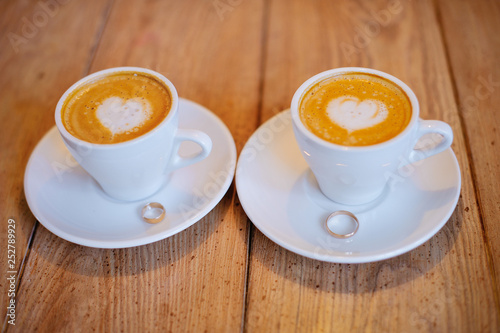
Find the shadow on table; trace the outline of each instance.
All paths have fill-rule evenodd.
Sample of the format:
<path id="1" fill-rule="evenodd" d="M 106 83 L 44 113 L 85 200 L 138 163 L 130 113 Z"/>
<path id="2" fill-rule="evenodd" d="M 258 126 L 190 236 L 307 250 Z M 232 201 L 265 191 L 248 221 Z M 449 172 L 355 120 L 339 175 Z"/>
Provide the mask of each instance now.
<path id="1" fill-rule="evenodd" d="M 419 278 L 424 277 L 452 251 L 462 225 L 462 218 L 459 213 L 463 210 L 461 199 L 457 207 L 449 220 L 438 233 L 422 245 L 411 251 L 391 259 L 371 263 L 359 264 L 344 264 L 324 262 L 304 257 L 289 251 L 275 244 L 254 227 L 252 260 L 256 261 L 274 274 L 279 275 L 303 287 L 326 292 L 355 294 L 372 293 L 377 291 L 400 286 Z"/>
<path id="2" fill-rule="evenodd" d="M 106 277 L 115 278 L 125 276 L 135 276 L 154 271 L 161 271 L 156 278 L 167 279 L 171 278 L 180 279 L 186 278 L 182 274 L 192 274 L 193 271 L 209 264 L 210 250 L 213 255 L 217 255 L 216 250 L 217 245 L 212 244 L 208 241 L 212 234 L 218 231 L 219 226 L 227 213 L 232 201 L 235 186 L 231 186 L 217 207 L 198 222 L 179 233 L 170 237 L 150 244 L 130 248 L 116 249 L 98 249 L 77 245 L 59 238 L 39 224 L 32 250 L 32 255 L 40 256 L 50 264 L 58 267 L 59 274 L 71 273 L 88 277 Z M 200 248 L 206 247 L 206 251 L 200 252 Z M 191 260 L 194 268 L 189 268 Z"/>
<path id="3" fill-rule="evenodd" d="M 464 211 L 463 203 L 460 199 L 458 204 L 450 218 L 438 233 L 423 244 L 408 252 L 393 258 L 376 262 L 361 264 L 342 264 L 325 262 L 308 258 L 289 251 L 277 245 L 255 228 L 253 238 L 251 256 L 253 263 L 266 267 L 270 271 L 304 287 L 329 292 L 362 294 L 399 286 L 424 276 L 443 260 L 448 253 L 452 251 L 463 222 L 462 212 Z M 294 199 L 291 195 L 290 203 L 294 212 L 301 211 L 312 211 L 302 196 Z M 311 231 L 290 222 L 296 228 L 295 232 L 310 243 L 317 237 L 318 231 Z M 429 193 L 429 207 L 441 205 L 438 200 L 433 200 L 433 194 L 439 197 L 442 193 Z M 310 176 L 306 173 L 294 186 L 303 186 L 304 180 Z M 291 222 L 302 218 L 300 214 L 288 217 Z M 413 229 L 402 230 L 407 233 L 411 233 Z M 298 193 L 305 192 L 301 189 Z M 319 253 L 317 258 L 321 259 Z"/>

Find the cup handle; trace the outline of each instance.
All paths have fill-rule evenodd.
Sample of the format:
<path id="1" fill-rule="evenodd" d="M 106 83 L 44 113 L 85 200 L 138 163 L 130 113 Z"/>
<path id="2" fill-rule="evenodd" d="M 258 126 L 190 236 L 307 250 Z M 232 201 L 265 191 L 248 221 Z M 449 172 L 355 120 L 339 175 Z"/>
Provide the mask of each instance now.
<path id="1" fill-rule="evenodd" d="M 451 127 L 445 122 L 434 120 L 419 120 L 419 123 L 417 131 L 417 140 L 415 143 L 423 144 L 424 147 L 420 149 L 413 148 L 410 153 L 409 160 L 412 163 L 430 157 L 443 151 L 450 147 L 453 141 L 453 133 Z M 442 135 L 442 140 L 437 143 L 435 139 L 431 138 L 422 140 L 422 136 L 426 134 L 432 134 L 435 133 Z"/>
<path id="2" fill-rule="evenodd" d="M 178 129 L 174 138 L 173 154 L 169 165 L 169 169 L 172 170 L 184 167 L 198 162 L 206 158 L 210 154 L 212 147 L 212 141 L 208 135 L 202 132 L 197 130 L 185 129 Z M 182 157 L 178 155 L 180 144 L 185 141 L 190 141 L 194 142 L 199 145 L 202 149 L 200 152 L 187 157 Z"/>

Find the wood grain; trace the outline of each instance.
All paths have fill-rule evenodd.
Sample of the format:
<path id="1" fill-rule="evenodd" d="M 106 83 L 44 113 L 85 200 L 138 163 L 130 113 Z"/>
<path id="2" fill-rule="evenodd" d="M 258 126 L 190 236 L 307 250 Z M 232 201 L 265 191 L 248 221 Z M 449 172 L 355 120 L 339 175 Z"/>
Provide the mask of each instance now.
<path id="1" fill-rule="evenodd" d="M 422 246 L 404 255 L 383 262 L 359 265 L 332 264 L 315 261 L 294 254 L 274 244 L 254 228 L 252 234 L 245 331 L 310 331 L 333 332 L 338 331 L 387 332 L 493 332 L 498 331 L 499 319 L 494 295 L 495 283 L 488 265 L 488 254 L 483 241 L 483 233 L 462 130 L 437 17 L 431 1 L 386 1 L 314 2 L 277 0 L 272 2 L 269 15 L 268 47 L 266 56 L 262 119 L 267 119 L 279 110 L 287 107 L 295 90 L 306 78 L 333 67 L 352 66 L 372 67 L 391 73 L 409 84 L 419 98 L 422 118 L 444 120 L 452 126 L 456 136 L 453 147 L 462 169 L 462 196 L 454 213 L 442 230 Z"/>
<path id="2" fill-rule="evenodd" d="M 19 295 L 19 325 L 12 329 L 66 332 L 85 331 L 158 331 L 167 332 L 238 331 L 241 326 L 247 265 L 248 221 L 242 210 L 235 202 L 235 191 L 232 187 L 217 208 L 195 225 L 168 239 L 140 247 L 113 251 L 87 248 L 74 245 L 55 236 L 42 227 L 38 228 L 23 279 L 23 287 Z M 255 128 L 258 110 L 260 73 L 262 2 L 243 3 L 220 16 L 210 1 L 178 1 L 115 1 L 95 55 L 91 60 L 90 73 L 105 68 L 125 65 L 147 67 L 166 75 L 176 86 L 181 97 L 189 98 L 209 108 L 227 124 L 240 147 Z M 238 57 L 233 56 L 234 49 L 238 50 Z"/>
<path id="3" fill-rule="evenodd" d="M 12 217 L 16 222 L 16 269 L 19 273 L 15 327 L 4 322 L 2 331 L 15 332 L 139 332 L 200 332 L 204 331 L 311 332 L 496 332 L 500 331 L 499 278 L 500 256 L 499 197 L 498 118 L 495 111 L 499 102 L 500 70 L 496 63 L 500 55 L 500 5 L 493 0 L 476 1 L 352 0 L 278 0 L 100 1 L 62 0 L 18 1 L 0 1 L 0 125 L 0 245 L 2 254 L 7 245 L 7 220 Z M 447 224 L 425 244 L 410 252 L 387 261 L 358 265 L 324 263 L 299 256 L 276 245 L 251 225 L 240 205 L 233 185 L 215 210 L 187 230 L 162 241 L 129 249 L 106 250 L 87 248 L 64 241 L 37 224 L 23 197 L 23 172 L 31 152 L 45 132 L 54 125 L 53 114 L 56 101 L 71 84 L 87 74 L 105 68 L 125 65 L 147 67 L 166 75 L 176 86 L 180 95 L 208 107 L 224 121 L 233 135 L 239 152 L 258 125 L 289 106 L 293 93 L 304 80 L 324 70 L 344 66 L 366 66 L 391 73 L 409 84 L 420 101 L 422 118 L 444 120 L 452 126 L 455 136 L 453 147 L 462 171 L 462 193 L 456 209 Z M 0 315 L 5 319 L 8 287 L 5 279 L 0 279 Z M 7 272 L 6 256 L 0 257 L 0 270 Z"/>
<path id="4" fill-rule="evenodd" d="M 500 68 L 497 61 L 500 57 L 500 3 L 496 1 L 441 1 L 437 3 L 444 30 L 444 41 L 448 50 L 452 74 L 455 82 L 459 109 L 468 143 L 468 150 L 472 166 L 472 173 L 476 188 L 481 218 L 485 231 L 485 235 L 490 251 L 492 270 L 495 275 L 497 288 L 500 286 L 500 230 L 498 226 L 500 211 L 500 158 L 499 150 L 500 138 L 500 118 L 497 110 L 500 103 Z M 500 290 L 496 289 L 497 305 L 499 301 L 498 297 Z"/>
<path id="5" fill-rule="evenodd" d="M 16 265 L 15 269 L 18 273 L 17 282 L 21 281 L 22 263 L 28 251 L 28 243 L 34 228 L 36 221 L 27 206 L 23 190 L 24 170 L 31 152 L 40 138 L 54 125 L 53 114 L 57 101 L 67 87 L 79 78 L 85 70 L 102 23 L 101 17 L 106 10 L 107 2 L 102 2 L 93 6 L 87 6 L 83 3 L 73 2 L 44 9 L 36 2 L 3 1 L 1 5 L 0 31 L 2 36 L 0 50 L 0 123 L 5 125 L 0 134 L 0 182 L 2 186 L 0 193 L 0 244 L 2 256 L 0 268 L 3 275 L 7 270 L 7 222 L 10 217 L 16 221 Z M 8 299 L 6 280 L 3 277 L 0 281 L 0 314 L 3 325 Z M 84 32 L 80 31 L 83 25 L 87 26 Z M 94 19 L 88 21 L 84 20 L 86 16 Z"/>

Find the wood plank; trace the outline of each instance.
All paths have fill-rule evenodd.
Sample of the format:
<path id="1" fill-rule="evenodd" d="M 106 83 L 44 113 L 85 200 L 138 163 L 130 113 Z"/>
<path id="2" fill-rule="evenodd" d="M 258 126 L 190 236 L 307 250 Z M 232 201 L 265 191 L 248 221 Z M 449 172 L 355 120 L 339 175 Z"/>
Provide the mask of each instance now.
<path id="1" fill-rule="evenodd" d="M 427 242 L 411 252 L 386 261 L 357 265 L 323 263 L 296 255 L 278 246 L 254 229 L 251 238 L 251 248 L 245 330 L 251 332 L 286 331 L 439 332 L 496 332 L 499 328 L 498 306 L 495 302 L 495 283 L 488 268 L 488 255 L 483 240 L 483 236 L 467 152 L 437 19 L 432 1 L 348 1 L 339 2 L 317 1 L 312 2 L 275 0 L 271 4 L 267 36 L 266 71 L 263 93 L 263 120 L 268 119 L 277 111 L 288 107 L 294 92 L 305 79 L 327 69 L 345 66 L 359 66 L 376 68 L 393 74 L 409 84 L 419 98 L 422 118 L 444 120 L 452 126 L 456 137 L 453 146 L 462 171 L 462 194 L 455 212 L 443 229 Z"/>
<path id="2" fill-rule="evenodd" d="M 444 32 L 444 40 L 448 51 L 452 74 L 455 79 L 459 109 L 468 142 L 468 150 L 472 164 L 472 173 L 476 188 L 479 204 L 480 214 L 491 254 L 491 262 L 496 279 L 497 295 L 500 284 L 500 229 L 498 225 L 498 219 L 500 211 L 500 157 L 498 145 L 500 144 L 500 120 L 497 109 L 500 104 L 500 68 L 497 63 L 500 56 L 500 3 L 496 1 L 437 1 Z"/>
<path id="3" fill-rule="evenodd" d="M 134 248 L 113 251 L 80 247 L 64 241 L 40 227 L 35 238 L 31 255 L 25 271 L 22 290 L 19 296 L 19 326 L 29 331 L 37 328 L 42 331 L 72 332 L 77 331 L 173 331 L 177 332 L 228 331 L 233 332 L 241 329 L 247 261 L 249 225 L 246 216 L 235 200 L 235 192 L 233 186 L 217 207 L 197 224 L 174 236 L 156 243 Z M 191 99 L 211 109 L 228 125 L 240 148 L 256 127 L 259 96 L 261 43 L 262 1 L 244 2 L 220 13 L 211 1 L 150 1 L 146 2 L 116 1 L 114 5 L 91 67 L 91 72 L 108 67 L 128 65 L 147 67 L 166 75 L 177 86 L 180 96 Z M 82 19 L 91 19 L 82 13 Z"/>
<path id="4" fill-rule="evenodd" d="M 106 11 L 107 1 L 89 7 L 81 2 L 61 3 L 51 2 L 3 1 L 0 5 L 0 50 L 0 123 L 4 125 L 0 135 L 0 182 L 2 186 L 0 193 L 0 244 L 2 255 L 0 267 L 3 275 L 8 271 L 17 271 L 16 283 L 21 280 L 22 264 L 28 249 L 28 243 L 36 221 L 27 206 L 23 190 L 24 169 L 33 148 L 46 131 L 54 125 L 53 114 L 57 101 L 67 87 L 81 76 L 86 69 L 97 36 L 102 23 L 102 16 Z M 13 219 L 16 225 L 15 236 L 16 263 L 13 269 L 7 266 L 7 231 L 8 219 Z M 3 326 L 8 302 L 8 291 L 10 287 L 4 277 L 0 281 L 0 316 Z M 83 17 L 93 17 L 93 20 L 85 21 Z M 87 27 L 83 32 L 81 26 Z"/>

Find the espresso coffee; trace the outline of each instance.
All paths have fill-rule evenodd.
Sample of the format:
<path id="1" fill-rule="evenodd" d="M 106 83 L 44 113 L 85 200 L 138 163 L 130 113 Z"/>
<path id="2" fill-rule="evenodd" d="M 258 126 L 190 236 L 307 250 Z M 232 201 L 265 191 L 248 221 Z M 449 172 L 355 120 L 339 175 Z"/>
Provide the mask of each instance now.
<path id="1" fill-rule="evenodd" d="M 67 131 L 77 138 L 91 143 L 104 144 L 114 144 L 134 139 L 152 130 L 166 118 L 172 106 L 172 95 L 169 89 L 162 81 L 147 73 L 122 71 L 106 75 L 85 83 L 71 92 L 64 102 L 61 111 L 62 122 Z"/>
<path id="2" fill-rule="evenodd" d="M 412 111 L 410 100 L 404 91 L 394 83 L 376 75 L 355 72 L 337 75 L 318 82 L 305 91 L 299 103 L 299 115 L 302 122 L 308 130 L 320 138 L 333 143 L 346 146 L 366 146 L 381 143 L 391 139 L 403 131 L 410 122 Z"/>

